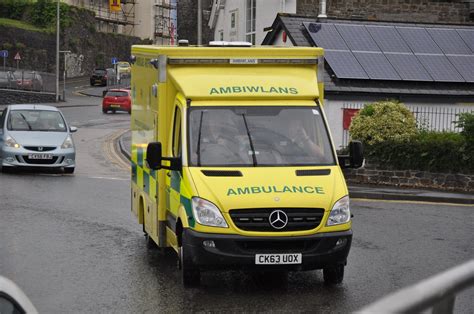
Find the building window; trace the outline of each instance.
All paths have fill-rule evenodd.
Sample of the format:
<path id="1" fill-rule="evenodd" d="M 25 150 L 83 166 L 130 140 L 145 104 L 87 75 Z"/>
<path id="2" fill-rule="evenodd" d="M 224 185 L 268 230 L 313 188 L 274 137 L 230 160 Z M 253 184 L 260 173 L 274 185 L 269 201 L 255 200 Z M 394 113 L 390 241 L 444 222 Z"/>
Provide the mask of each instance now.
<path id="1" fill-rule="evenodd" d="M 250 42 L 254 45 L 255 45 L 256 23 L 256 0 L 247 0 L 246 9 L 246 41 Z"/>
<path id="2" fill-rule="evenodd" d="M 222 41 L 224 40 L 224 34 L 223 30 L 219 30 L 218 32 L 219 36 L 218 34 L 219 37 L 219 40 Z"/>
<path id="3" fill-rule="evenodd" d="M 231 15 L 231 29 L 235 29 L 236 27 L 236 12 L 232 12 Z"/>

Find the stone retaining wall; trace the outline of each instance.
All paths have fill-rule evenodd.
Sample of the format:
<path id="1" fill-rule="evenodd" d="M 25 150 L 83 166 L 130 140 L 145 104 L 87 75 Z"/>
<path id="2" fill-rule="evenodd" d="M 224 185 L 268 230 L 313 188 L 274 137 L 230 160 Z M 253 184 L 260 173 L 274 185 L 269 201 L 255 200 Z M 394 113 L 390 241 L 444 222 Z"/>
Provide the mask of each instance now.
<path id="1" fill-rule="evenodd" d="M 327 17 L 368 20 L 385 21 L 415 22 L 426 23 L 442 23 L 469 24 L 474 21 L 474 15 L 472 11 L 474 7 L 468 0 L 329 0 L 327 3 Z M 297 0 L 297 14 L 309 16 L 317 16 L 319 13 L 319 8 L 320 0 Z"/>
<path id="2" fill-rule="evenodd" d="M 347 183 L 372 184 L 412 188 L 427 188 L 451 191 L 474 192 L 474 175 L 446 173 L 434 173 L 426 171 L 410 170 L 391 170 L 385 169 L 377 165 L 367 164 L 363 168 L 357 169 L 343 169 Z"/>
<path id="3" fill-rule="evenodd" d="M 0 89 L 0 105 L 17 104 L 42 103 L 51 103 L 56 101 L 56 95 L 51 93 L 45 93 L 25 91 Z"/>

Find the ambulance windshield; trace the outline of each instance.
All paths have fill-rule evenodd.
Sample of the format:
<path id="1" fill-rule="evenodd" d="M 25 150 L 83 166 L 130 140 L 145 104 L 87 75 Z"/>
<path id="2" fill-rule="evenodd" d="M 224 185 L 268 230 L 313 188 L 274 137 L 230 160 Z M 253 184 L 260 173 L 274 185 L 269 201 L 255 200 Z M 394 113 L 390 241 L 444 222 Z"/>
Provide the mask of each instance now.
<path id="1" fill-rule="evenodd" d="M 297 165 L 335 165 L 335 160 L 325 124 L 319 106 L 309 107 L 248 107 L 191 107 L 189 114 L 189 135 L 188 140 L 189 150 L 189 166 L 274 166 Z"/>

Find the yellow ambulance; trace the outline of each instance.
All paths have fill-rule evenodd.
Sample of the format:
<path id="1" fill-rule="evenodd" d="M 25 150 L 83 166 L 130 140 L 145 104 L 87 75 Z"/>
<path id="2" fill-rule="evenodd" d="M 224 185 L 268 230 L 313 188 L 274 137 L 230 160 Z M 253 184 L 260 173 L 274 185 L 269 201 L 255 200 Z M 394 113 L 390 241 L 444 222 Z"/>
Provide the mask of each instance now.
<path id="1" fill-rule="evenodd" d="M 321 75 L 324 60 L 322 48 L 292 48 L 216 46 L 204 47 L 166 47 L 147 45 L 132 46 L 132 76 L 131 80 L 132 106 L 131 124 L 132 136 L 132 179 L 131 183 L 132 211 L 143 226 L 149 248 L 173 248 L 177 253 L 183 285 L 199 284 L 201 271 L 219 269 L 238 269 L 262 271 L 323 269 L 325 283 L 336 284 L 342 282 L 352 237 L 348 190 L 340 167 L 359 167 L 362 163 L 362 145 L 356 142 L 349 144 L 349 155 L 337 156 L 331 138 L 323 109 L 323 86 Z"/>

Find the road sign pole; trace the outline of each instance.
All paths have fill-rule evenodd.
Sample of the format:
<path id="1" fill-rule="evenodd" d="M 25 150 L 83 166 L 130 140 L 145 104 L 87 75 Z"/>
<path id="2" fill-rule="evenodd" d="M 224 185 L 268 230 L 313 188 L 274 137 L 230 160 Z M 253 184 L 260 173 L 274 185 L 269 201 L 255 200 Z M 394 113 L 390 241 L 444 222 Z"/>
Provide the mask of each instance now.
<path id="1" fill-rule="evenodd" d="M 6 59 L 4 56 L 3 61 L 3 71 L 6 72 Z"/>

